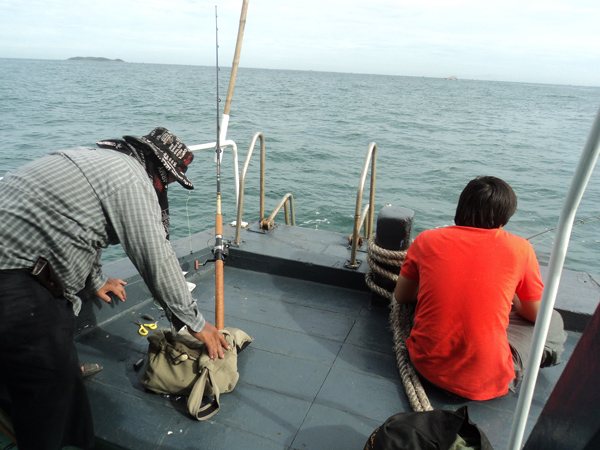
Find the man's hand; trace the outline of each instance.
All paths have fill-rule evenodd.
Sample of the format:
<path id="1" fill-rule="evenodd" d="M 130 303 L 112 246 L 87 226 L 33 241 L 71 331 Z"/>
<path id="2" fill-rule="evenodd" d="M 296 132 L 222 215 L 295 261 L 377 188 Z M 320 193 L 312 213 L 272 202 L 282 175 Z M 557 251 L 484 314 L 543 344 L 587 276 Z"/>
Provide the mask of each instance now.
<path id="1" fill-rule="evenodd" d="M 99 290 L 94 294 L 109 304 L 111 301 L 111 297 L 107 294 L 110 292 L 114 294 L 122 301 L 126 301 L 126 294 L 125 290 L 123 286 L 127 284 L 125 281 L 118 279 L 112 278 L 108 278 L 106 284 Z"/>
<path id="2" fill-rule="evenodd" d="M 217 356 L 222 360 L 224 357 L 223 347 L 228 350 L 231 348 L 223 336 L 217 329 L 217 328 L 208 322 L 205 322 L 205 328 L 200 332 L 195 332 L 188 328 L 191 335 L 205 343 L 207 348 L 209 357 L 214 361 Z"/>

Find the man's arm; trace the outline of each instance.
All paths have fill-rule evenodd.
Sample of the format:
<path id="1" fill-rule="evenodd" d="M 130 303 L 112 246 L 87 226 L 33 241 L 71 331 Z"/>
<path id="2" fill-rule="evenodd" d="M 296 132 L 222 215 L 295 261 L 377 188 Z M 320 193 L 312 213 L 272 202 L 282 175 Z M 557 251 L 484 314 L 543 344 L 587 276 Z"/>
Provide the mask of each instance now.
<path id="1" fill-rule="evenodd" d="M 102 271 L 102 264 L 101 260 L 102 254 L 102 249 L 97 249 L 95 258 L 89 277 L 90 289 L 92 292 L 96 292 L 103 288 L 108 282 L 108 278 Z"/>
<path id="2" fill-rule="evenodd" d="M 415 280 L 408 279 L 401 275 L 399 275 L 395 289 L 394 296 L 397 302 L 401 304 L 412 303 L 417 302 L 417 296 L 419 288 L 419 282 Z"/>
<path id="3" fill-rule="evenodd" d="M 139 183 L 114 193 L 102 203 L 104 208 L 124 249 L 156 299 L 183 323 L 187 325 L 191 334 L 206 344 L 211 359 L 224 357 L 223 349 L 229 350 L 229 346 L 221 333 L 204 319 L 197 307 L 196 301 L 192 299 L 176 255 L 166 237 L 160 217 L 160 210 L 155 194 L 147 184 Z"/>
<path id="4" fill-rule="evenodd" d="M 202 331 L 205 322 L 197 307 L 196 303 L 192 298 L 177 258 L 170 244 L 166 239 L 165 233 L 161 220 L 160 208 L 154 190 L 146 178 L 113 193 L 103 200 L 103 208 L 124 250 L 142 277 L 155 299 L 159 301 L 163 308 L 167 308 L 182 322 L 195 331 Z"/>
<path id="5" fill-rule="evenodd" d="M 535 323 L 537 316 L 539 308 L 540 300 L 536 301 L 521 301 L 515 293 L 513 300 L 513 304 L 517 313 L 526 319 L 530 321 Z"/>

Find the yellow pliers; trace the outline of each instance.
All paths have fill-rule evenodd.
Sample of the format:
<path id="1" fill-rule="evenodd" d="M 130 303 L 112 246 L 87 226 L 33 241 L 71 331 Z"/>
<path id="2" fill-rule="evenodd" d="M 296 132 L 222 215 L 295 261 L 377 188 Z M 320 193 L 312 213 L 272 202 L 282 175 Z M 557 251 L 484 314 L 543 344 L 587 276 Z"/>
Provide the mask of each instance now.
<path id="1" fill-rule="evenodd" d="M 157 329 L 157 322 L 148 324 L 143 324 L 139 322 L 139 320 L 136 322 L 132 322 L 134 323 L 140 326 L 139 327 L 138 333 L 143 336 L 149 335 L 148 334 L 148 329 L 153 330 Z"/>

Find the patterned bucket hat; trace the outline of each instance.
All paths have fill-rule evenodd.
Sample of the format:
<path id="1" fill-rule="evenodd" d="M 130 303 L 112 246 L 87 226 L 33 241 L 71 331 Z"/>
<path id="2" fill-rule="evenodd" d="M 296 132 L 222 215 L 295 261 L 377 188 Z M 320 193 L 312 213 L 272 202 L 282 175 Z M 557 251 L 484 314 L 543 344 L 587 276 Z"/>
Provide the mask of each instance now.
<path id="1" fill-rule="evenodd" d="M 140 138 L 132 136 L 123 136 L 123 139 L 130 144 L 136 146 L 141 144 L 150 148 L 164 167 L 168 170 L 183 187 L 187 189 L 193 189 L 194 187 L 190 180 L 184 175 L 187 170 L 187 166 L 192 162 L 194 155 L 184 143 L 179 138 L 163 127 L 157 127 L 147 135 Z"/>

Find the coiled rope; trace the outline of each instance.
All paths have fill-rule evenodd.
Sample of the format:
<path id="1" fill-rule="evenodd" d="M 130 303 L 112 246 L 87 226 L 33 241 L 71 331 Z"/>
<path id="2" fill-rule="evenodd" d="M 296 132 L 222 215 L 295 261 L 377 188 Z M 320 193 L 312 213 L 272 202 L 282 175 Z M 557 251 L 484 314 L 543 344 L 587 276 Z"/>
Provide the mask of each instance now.
<path id="1" fill-rule="evenodd" d="M 406 255 L 406 251 L 391 251 L 378 246 L 375 242 L 377 235 L 372 235 L 368 240 L 368 252 L 367 261 L 370 267 L 365 275 L 365 282 L 373 292 L 389 300 L 391 309 L 390 318 L 390 324 L 392 329 L 398 370 L 410 404 L 413 411 L 417 412 L 433 410 L 421 382 L 410 361 L 405 340 L 409 337 L 412 326 L 411 315 L 408 306 L 398 304 L 394 298 L 393 292 L 382 288 L 373 281 L 373 272 L 396 283 L 400 269 Z M 381 264 L 399 269 L 394 272 L 382 267 Z"/>

